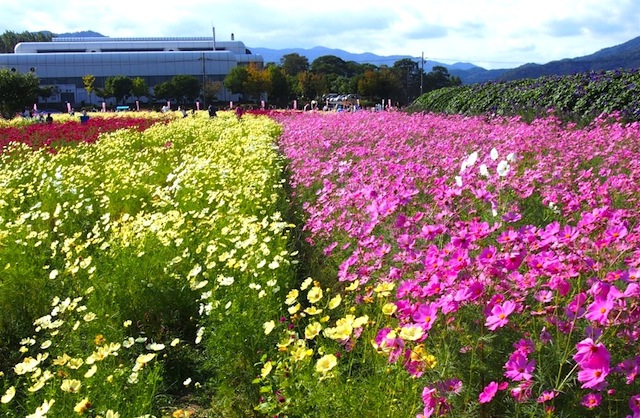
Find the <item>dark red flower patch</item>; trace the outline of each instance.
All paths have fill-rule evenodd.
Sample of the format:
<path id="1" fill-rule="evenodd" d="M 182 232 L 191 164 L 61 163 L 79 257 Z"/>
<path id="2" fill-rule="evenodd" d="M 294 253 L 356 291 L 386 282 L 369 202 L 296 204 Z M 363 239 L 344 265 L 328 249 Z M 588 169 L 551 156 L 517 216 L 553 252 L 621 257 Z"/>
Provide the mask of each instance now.
<path id="1" fill-rule="evenodd" d="M 94 143 L 101 133 L 111 132 L 126 128 L 132 128 L 140 132 L 145 130 L 154 124 L 160 122 L 156 119 L 146 118 L 101 118 L 95 117 L 84 123 L 73 121 L 50 124 L 34 124 L 26 126 L 0 128 L 0 150 L 5 149 L 8 144 L 14 142 L 25 144 L 34 149 L 49 148 L 53 151 L 62 146 L 77 144 L 81 142 Z"/>

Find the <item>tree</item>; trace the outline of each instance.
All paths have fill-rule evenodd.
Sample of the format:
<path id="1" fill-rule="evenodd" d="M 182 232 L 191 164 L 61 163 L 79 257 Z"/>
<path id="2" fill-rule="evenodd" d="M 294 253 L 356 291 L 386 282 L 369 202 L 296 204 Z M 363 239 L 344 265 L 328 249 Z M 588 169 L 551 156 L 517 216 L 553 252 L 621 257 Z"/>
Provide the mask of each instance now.
<path id="1" fill-rule="evenodd" d="M 446 68 L 442 66 L 433 66 L 432 71 L 425 75 L 424 86 L 424 92 L 427 92 L 445 87 L 461 85 L 461 81 L 459 77 L 452 77 Z"/>
<path id="2" fill-rule="evenodd" d="M 267 92 L 269 96 L 269 100 L 281 104 L 285 104 L 289 100 L 291 93 L 290 83 L 289 83 L 286 75 L 282 69 L 275 65 L 271 65 L 266 68 L 270 81 L 270 87 Z"/>
<path id="3" fill-rule="evenodd" d="M 176 99 L 181 103 L 193 103 L 197 97 L 199 97 L 201 90 L 201 85 L 199 80 L 197 77 L 190 75 L 176 75 L 171 80 L 174 90 Z"/>
<path id="4" fill-rule="evenodd" d="M 130 91 L 131 95 L 139 100 L 143 96 L 149 96 L 149 88 L 144 78 L 140 77 L 137 77 L 132 80 L 132 86 Z"/>
<path id="5" fill-rule="evenodd" d="M 94 84 L 95 86 L 96 77 L 93 75 L 86 74 L 88 75 L 83 76 L 82 78 L 85 89 L 86 90 L 89 97 L 89 103 L 91 103 L 91 96 L 93 92 L 95 89 Z"/>
<path id="6" fill-rule="evenodd" d="M 359 81 L 358 86 L 358 92 L 362 95 L 370 98 L 376 101 L 390 99 L 397 101 L 402 91 L 402 84 L 396 73 L 387 67 L 383 67 L 375 71 L 371 70 L 367 71 Z"/>
<path id="7" fill-rule="evenodd" d="M 21 33 L 17 33 L 10 31 L 5 31 L 0 37 L 0 53 L 13 53 L 16 45 L 21 42 L 50 42 L 53 36 L 50 32 L 30 32 L 26 31 Z"/>
<path id="8" fill-rule="evenodd" d="M 292 76 L 296 76 L 298 73 L 309 70 L 309 61 L 307 57 L 302 56 L 297 53 L 292 53 L 283 55 L 280 60 L 281 66 L 282 71 L 287 75 Z"/>
<path id="9" fill-rule="evenodd" d="M 234 94 L 244 94 L 245 83 L 248 79 L 248 72 L 246 67 L 240 66 L 231 69 L 227 75 L 224 79 L 223 83 L 225 87 Z"/>
<path id="10" fill-rule="evenodd" d="M 169 80 L 159 83 L 154 86 L 154 96 L 159 99 L 170 100 L 174 99 L 176 97 L 175 90 L 173 83 Z"/>
<path id="11" fill-rule="evenodd" d="M 16 113 L 21 111 L 27 106 L 31 106 L 37 99 L 39 83 L 39 79 L 32 73 L 21 74 L 17 72 L 6 69 L 0 69 L 0 115 L 7 119 L 12 118 Z"/>
<path id="12" fill-rule="evenodd" d="M 258 67 L 255 63 L 250 63 L 247 69 L 248 77 L 244 84 L 244 91 L 250 96 L 254 98 L 259 98 L 261 94 L 267 92 L 270 87 L 270 80 L 269 75 L 267 71 Z"/>
<path id="13" fill-rule="evenodd" d="M 407 104 L 413 102 L 420 94 L 421 74 L 424 74 L 423 70 L 419 68 L 418 63 L 409 58 L 405 58 L 395 62 L 392 68 L 397 73 L 398 77 L 401 82 L 403 90 L 402 95 L 402 102 L 406 101 Z"/>
<path id="14" fill-rule="evenodd" d="M 313 61 L 310 68 L 311 72 L 318 74 L 341 76 L 345 76 L 346 77 L 350 76 L 349 71 L 349 65 L 345 61 L 338 57 L 333 55 L 325 55 L 317 58 Z"/>
<path id="15" fill-rule="evenodd" d="M 206 80 L 203 87 L 204 100 L 208 103 L 212 102 L 217 100 L 217 96 L 221 90 L 223 86 L 222 87 L 222 82 L 218 81 L 214 81 Z"/>
<path id="16" fill-rule="evenodd" d="M 118 76 L 108 77 L 105 82 L 105 92 L 110 95 L 106 97 L 114 97 L 117 103 L 123 102 L 131 93 L 133 82 L 131 78 L 124 76 L 120 75 Z"/>

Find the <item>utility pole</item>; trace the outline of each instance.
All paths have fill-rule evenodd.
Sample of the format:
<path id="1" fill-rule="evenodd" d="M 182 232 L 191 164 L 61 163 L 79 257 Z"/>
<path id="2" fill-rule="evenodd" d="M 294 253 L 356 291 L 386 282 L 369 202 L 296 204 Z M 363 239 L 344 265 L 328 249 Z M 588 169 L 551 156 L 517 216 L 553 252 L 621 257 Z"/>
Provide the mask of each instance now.
<path id="1" fill-rule="evenodd" d="M 424 52 L 422 52 L 421 59 L 421 74 L 420 91 L 420 95 L 424 94 L 423 93 L 423 84 L 424 66 Z"/>
<path id="2" fill-rule="evenodd" d="M 202 92 L 203 108 L 206 107 L 206 63 L 205 52 L 202 52 Z"/>

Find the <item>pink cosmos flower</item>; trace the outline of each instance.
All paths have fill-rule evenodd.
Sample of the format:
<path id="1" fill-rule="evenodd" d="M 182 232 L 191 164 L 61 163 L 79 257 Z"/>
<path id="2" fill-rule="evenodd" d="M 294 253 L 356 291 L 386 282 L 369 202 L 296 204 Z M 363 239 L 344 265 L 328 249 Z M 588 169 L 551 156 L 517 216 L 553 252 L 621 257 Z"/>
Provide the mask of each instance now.
<path id="1" fill-rule="evenodd" d="M 600 405 L 602 399 L 602 395 L 598 393 L 590 393 L 582 397 L 581 405 L 582 405 L 586 407 L 591 410 L 595 408 Z"/>
<path id="2" fill-rule="evenodd" d="M 604 366 L 603 367 L 591 368 L 586 368 L 579 371 L 577 377 L 579 382 L 583 382 L 581 388 L 596 389 L 603 388 L 606 384 L 605 380 L 609 373 L 609 368 Z"/>
<path id="3" fill-rule="evenodd" d="M 608 368 L 610 363 L 610 354 L 606 348 L 602 343 L 595 343 L 592 338 L 587 338 L 576 344 L 577 351 L 573 358 L 582 369 L 597 369 Z"/>
<path id="4" fill-rule="evenodd" d="M 514 381 L 526 381 L 531 380 L 533 371 L 535 368 L 536 360 L 531 360 L 529 361 L 527 357 L 521 353 L 516 351 L 511 356 L 504 367 L 506 370 L 504 374 L 506 377 Z"/>
<path id="5" fill-rule="evenodd" d="M 486 319 L 485 325 L 492 331 L 496 330 L 498 328 L 502 327 L 508 323 L 507 317 L 515 310 L 516 306 L 514 302 L 507 300 L 502 305 L 498 304 L 494 305 L 491 310 L 491 314 Z"/>
<path id="6" fill-rule="evenodd" d="M 483 391 L 479 396 L 479 402 L 482 403 L 487 403 L 491 401 L 493 399 L 497 392 L 498 388 L 498 383 L 494 381 L 492 381 L 485 387 Z"/>
<path id="7" fill-rule="evenodd" d="M 426 304 L 421 304 L 413 315 L 414 321 L 419 325 L 426 331 L 430 330 L 437 317 L 438 309 L 437 305 L 434 303 L 424 303 Z"/>
<path id="8" fill-rule="evenodd" d="M 585 317 L 590 320 L 598 323 L 601 325 L 606 325 L 608 320 L 608 316 L 609 312 L 613 309 L 614 305 L 614 301 L 610 298 L 606 298 L 604 299 L 598 299 L 593 302 L 587 307 L 587 311 Z"/>
<path id="9" fill-rule="evenodd" d="M 636 394 L 630 398 L 628 404 L 634 415 L 632 416 L 635 418 L 640 417 L 640 394 Z"/>

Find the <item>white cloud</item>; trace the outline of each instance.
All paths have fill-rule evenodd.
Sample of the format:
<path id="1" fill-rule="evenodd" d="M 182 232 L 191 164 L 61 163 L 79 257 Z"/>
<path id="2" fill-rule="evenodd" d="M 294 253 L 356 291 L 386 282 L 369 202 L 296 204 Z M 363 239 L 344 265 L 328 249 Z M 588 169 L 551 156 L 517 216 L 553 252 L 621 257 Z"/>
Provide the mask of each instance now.
<path id="1" fill-rule="evenodd" d="M 212 36 L 212 24 L 219 40 L 229 40 L 232 33 L 249 47 L 286 48 L 309 48 L 320 46 L 343 49 L 353 53 L 372 52 L 381 55 L 407 55 L 420 56 L 423 51 L 427 58 L 445 62 L 465 61 L 491 68 L 513 67 L 528 62 L 544 63 L 553 60 L 590 54 L 600 49 L 622 43 L 640 35 L 637 24 L 640 19 L 640 4 L 635 0 L 620 0 L 613 2 L 598 0 L 493 0 L 451 0 L 447 2 L 436 0 L 370 0 L 365 4 L 352 1 L 325 2 L 225 0 L 187 0 L 169 3 L 153 3 L 116 0 L 92 3 L 76 0 L 68 0 L 63 8 L 57 4 L 39 3 L 37 7 L 24 7 L 16 3 L 5 4 L 0 19 L 0 30 L 10 30 L 14 32 L 48 30 L 57 33 L 93 30 L 112 37 L 197 36 Z"/>

